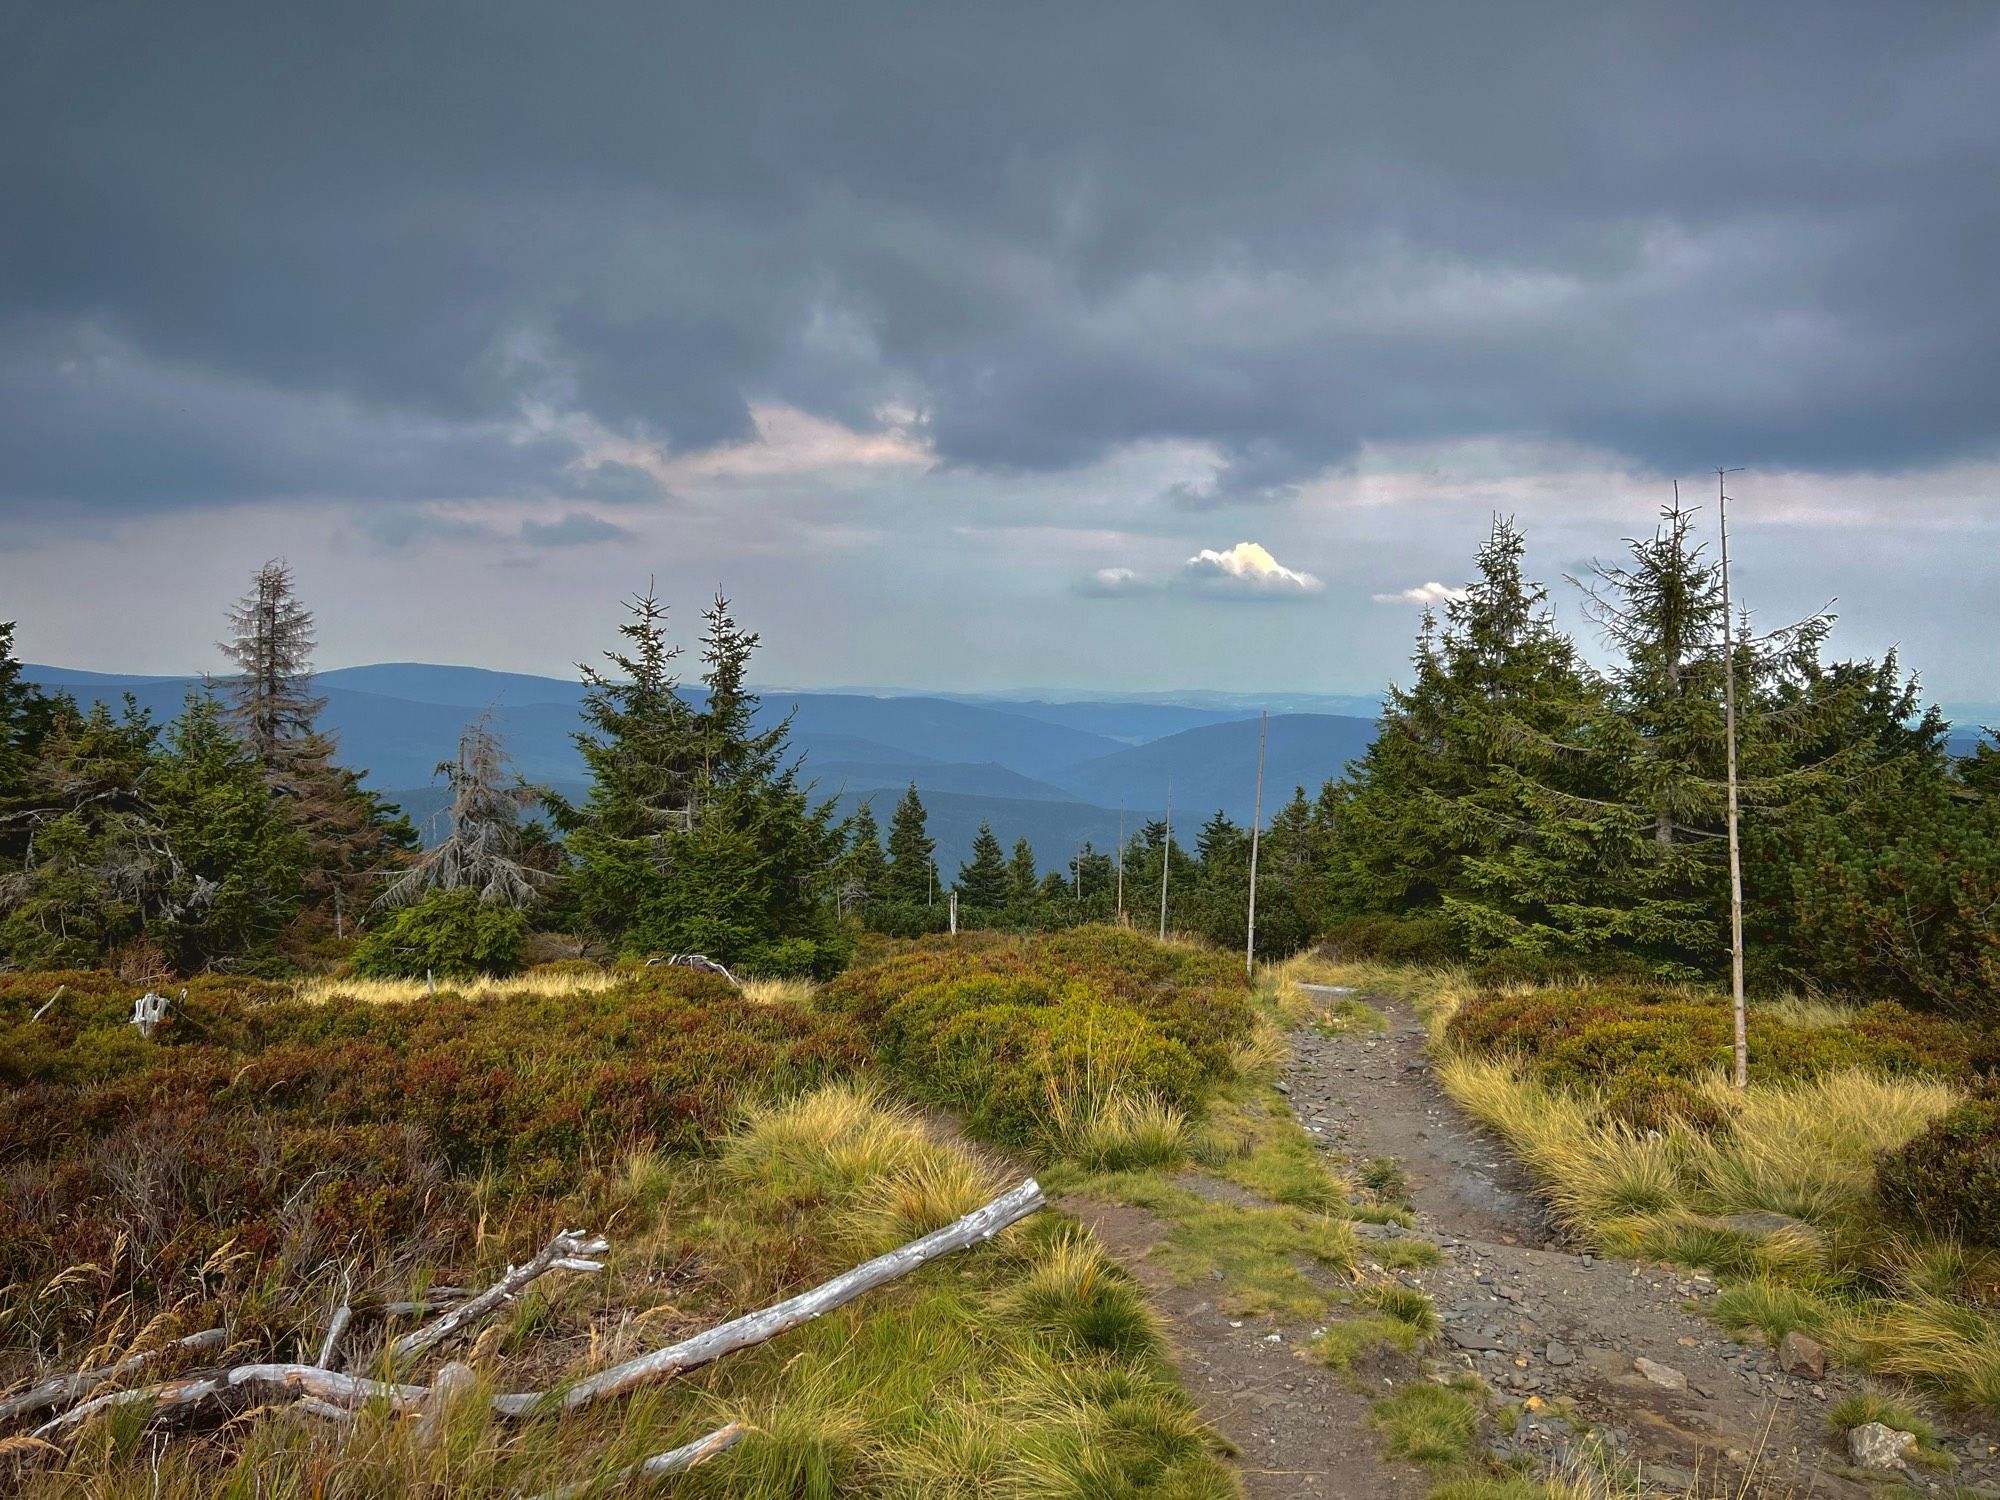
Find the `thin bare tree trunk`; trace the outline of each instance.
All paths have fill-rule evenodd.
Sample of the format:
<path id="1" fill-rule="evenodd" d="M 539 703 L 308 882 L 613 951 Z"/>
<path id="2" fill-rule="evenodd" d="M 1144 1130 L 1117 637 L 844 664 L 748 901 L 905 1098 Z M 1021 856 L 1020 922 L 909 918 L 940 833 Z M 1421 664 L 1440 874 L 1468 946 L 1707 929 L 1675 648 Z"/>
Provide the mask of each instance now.
<path id="1" fill-rule="evenodd" d="M 1252 841 L 1250 854 L 1246 944 L 1246 977 L 1254 977 L 1255 930 L 1258 863 L 1261 828 L 1261 794 L 1264 777 L 1268 721 L 1268 710 L 1260 715 L 1259 749 L 1253 808 Z"/>
<path id="2" fill-rule="evenodd" d="M 1725 709 L 1727 748 L 1727 823 L 1731 894 L 1731 937 L 1734 1088 L 1747 1090 L 1747 1018 L 1744 977 L 1743 899 L 1740 850 L 1737 754 L 1737 723 L 1733 623 L 1731 618 L 1728 539 L 1724 478 L 1727 471 L 1718 468 L 1718 502 L 1721 543 L 1721 576 L 1725 639 Z"/>
<path id="3" fill-rule="evenodd" d="M 1171 860 L 1171 782 L 1169 778 L 1167 786 L 1163 856 L 1159 922 L 1159 938 L 1164 941 L 1167 934 L 1168 879 Z"/>

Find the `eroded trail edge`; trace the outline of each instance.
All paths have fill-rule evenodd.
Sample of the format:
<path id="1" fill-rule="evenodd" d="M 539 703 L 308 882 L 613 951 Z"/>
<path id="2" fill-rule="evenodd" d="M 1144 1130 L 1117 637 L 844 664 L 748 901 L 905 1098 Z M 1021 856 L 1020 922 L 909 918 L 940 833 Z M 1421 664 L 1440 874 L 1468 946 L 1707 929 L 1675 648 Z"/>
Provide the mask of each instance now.
<path id="1" fill-rule="evenodd" d="M 1738 1493 L 1747 1481 L 1749 1493 L 1854 1496 L 1876 1492 L 1840 1474 L 1844 1459 L 1828 1444 L 1828 1408 L 1862 1383 L 1849 1371 L 1787 1373 L 1772 1350 L 1732 1341 L 1701 1310 L 1718 1288 L 1707 1276 L 1660 1264 L 1602 1259 L 1565 1247 L 1544 1217 L 1531 1183 L 1498 1140 L 1466 1119 L 1430 1071 L 1424 1025 L 1406 1002 L 1364 996 L 1389 1022 L 1379 1035 L 1361 1027 L 1333 1035 L 1312 1023 L 1296 1031 L 1283 1085 L 1301 1122 L 1321 1147 L 1353 1165 L 1389 1158 L 1404 1175 L 1414 1228 L 1357 1226 L 1377 1240 L 1410 1233 L 1429 1239 L 1445 1253 L 1441 1265 L 1397 1273 L 1433 1297 L 1443 1324 L 1435 1359 L 1441 1367 L 1476 1370 L 1515 1411 L 1516 1426 L 1488 1439 L 1497 1457 L 1560 1466 L 1581 1437 L 1570 1411 L 1659 1493 Z M 1907 1483 L 1949 1494 L 1955 1485 L 1989 1481 L 1982 1448 L 1953 1476 L 1909 1475 Z M 1349 993 L 1335 986 L 1303 986 L 1323 1005 Z"/>

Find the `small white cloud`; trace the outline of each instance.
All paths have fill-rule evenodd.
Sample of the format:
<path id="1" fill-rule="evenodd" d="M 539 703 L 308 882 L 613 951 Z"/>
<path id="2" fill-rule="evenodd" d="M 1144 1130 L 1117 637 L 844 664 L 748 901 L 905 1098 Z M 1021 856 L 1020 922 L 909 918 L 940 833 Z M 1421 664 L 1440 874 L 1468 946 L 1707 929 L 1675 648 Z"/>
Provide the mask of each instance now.
<path id="1" fill-rule="evenodd" d="M 1243 541 L 1226 550 L 1203 549 L 1185 562 L 1182 578 L 1198 586 L 1222 592 L 1267 596 L 1284 596 L 1318 592 L 1324 587 L 1320 579 L 1310 573 L 1283 566 L 1259 543 Z"/>
<path id="2" fill-rule="evenodd" d="M 1410 603 L 1431 607 L 1463 599 L 1467 591 L 1463 588 L 1454 588 L 1437 581 L 1428 581 L 1422 584 L 1398 592 L 1378 593 L 1372 596 L 1374 602 L 1386 604 Z"/>
<path id="3" fill-rule="evenodd" d="M 1078 591 L 1090 597 L 1121 597 L 1147 590 L 1151 585 L 1132 568 L 1120 566 L 1099 568 L 1078 583 Z"/>

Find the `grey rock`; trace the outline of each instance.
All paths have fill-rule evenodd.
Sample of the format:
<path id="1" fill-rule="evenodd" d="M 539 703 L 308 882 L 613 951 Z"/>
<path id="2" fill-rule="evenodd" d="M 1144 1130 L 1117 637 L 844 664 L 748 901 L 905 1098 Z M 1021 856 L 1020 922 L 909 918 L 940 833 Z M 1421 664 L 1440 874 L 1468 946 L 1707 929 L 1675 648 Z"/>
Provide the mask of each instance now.
<path id="1" fill-rule="evenodd" d="M 1851 1429 L 1848 1434 L 1848 1447 L 1850 1458 L 1860 1468 L 1878 1471 L 1890 1471 L 1902 1468 L 1916 1449 L 1917 1441 L 1913 1433 L 1893 1429 L 1879 1422 L 1870 1422 Z"/>
<path id="2" fill-rule="evenodd" d="M 1687 1379 L 1684 1373 L 1673 1367 L 1640 1355 L 1634 1362 L 1634 1369 L 1651 1384 L 1662 1389 L 1674 1391 L 1686 1391 Z"/>
<path id="3" fill-rule="evenodd" d="M 1827 1351 L 1819 1342 L 1796 1330 L 1785 1333 L 1778 1346 L 1777 1357 L 1781 1369 L 1790 1374 L 1823 1377 L 1827 1367 Z"/>
<path id="4" fill-rule="evenodd" d="M 1558 1340 L 1551 1340 L 1544 1352 L 1544 1357 L 1550 1366 L 1563 1367 L 1575 1363 L 1575 1356 L 1568 1346 Z"/>

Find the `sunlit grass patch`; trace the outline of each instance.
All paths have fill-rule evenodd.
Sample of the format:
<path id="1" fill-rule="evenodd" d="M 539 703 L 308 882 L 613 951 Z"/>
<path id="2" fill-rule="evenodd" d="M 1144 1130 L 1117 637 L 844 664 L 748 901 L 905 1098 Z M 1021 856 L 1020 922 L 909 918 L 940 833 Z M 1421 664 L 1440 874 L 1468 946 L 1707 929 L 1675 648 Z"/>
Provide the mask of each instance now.
<path id="1" fill-rule="evenodd" d="M 1116 1093 L 1074 1093 L 1051 1091 L 1041 1138 L 1047 1152 L 1093 1171 L 1115 1172 L 1171 1168 L 1186 1159 L 1190 1133 L 1185 1113 L 1160 1099 Z"/>
<path id="2" fill-rule="evenodd" d="M 809 979 L 797 977 L 746 977 L 741 980 L 739 991 L 745 1000 L 759 1004 L 810 1004 L 817 988 Z"/>
<path id="3" fill-rule="evenodd" d="M 369 1004 L 408 1003 L 448 992 L 471 1000 L 490 1000 L 523 996 L 562 998 L 603 993 L 622 982 L 625 977 L 605 969 L 566 964 L 504 977 L 480 976 L 436 979 L 435 983 L 418 978 L 379 979 L 315 977 L 298 980 L 293 997 L 312 1005 L 338 998 Z"/>
<path id="4" fill-rule="evenodd" d="M 1444 1256 L 1438 1246 L 1426 1240 L 1404 1237 L 1379 1243 L 1374 1251 L 1381 1265 L 1391 1270 L 1428 1268 L 1442 1264 Z"/>
<path id="5" fill-rule="evenodd" d="M 1257 1208 L 1211 1203 L 1189 1195 L 1178 1207 L 1168 1239 L 1153 1251 L 1153 1258 L 1184 1284 L 1197 1284 L 1221 1273 L 1220 1291 L 1231 1310 L 1246 1315 L 1268 1314 L 1303 1322 L 1322 1315 L 1336 1302 L 1338 1293 L 1315 1281 L 1300 1266 L 1301 1260 L 1342 1277 L 1351 1272 L 1357 1255 L 1352 1229 L 1346 1221 L 1293 1208 Z"/>
<path id="6" fill-rule="evenodd" d="M 1212 1104 L 1209 1117 L 1193 1136 L 1192 1155 L 1202 1166 L 1276 1204 L 1332 1211 L 1345 1202 L 1348 1188 L 1329 1168 L 1327 1160 L 1281 1097 L 1267 1088 L 1241 1090 Z"/>
<path id="7" fill-rule="evenodd" d="M 1380 1011 L 1362 1001 L 1349 996 L 1343 996 L 1330 1003 L 1313 1021 L 1314 1028 L 1324 1035 L 1334 1037 L 1361 1034 L 1378 1036 L 1387 1033 L 1389 1021 Z"/>
<path id="8" fill-rule="evenodd" d="M 1382 1432 L 1389 1457 L 1440 1466 L 1464 1463 L 1470 1456 L 1472 1443 L 1478 1427 L 1479 1411 L 1467 1394 L 1446 1386 L 1419 1384 L 1410 1386 L 1374 1404 L 1368 1422 Z"/>

